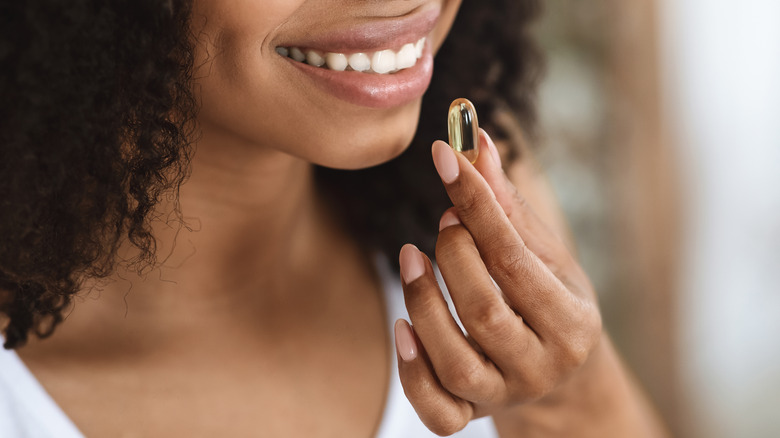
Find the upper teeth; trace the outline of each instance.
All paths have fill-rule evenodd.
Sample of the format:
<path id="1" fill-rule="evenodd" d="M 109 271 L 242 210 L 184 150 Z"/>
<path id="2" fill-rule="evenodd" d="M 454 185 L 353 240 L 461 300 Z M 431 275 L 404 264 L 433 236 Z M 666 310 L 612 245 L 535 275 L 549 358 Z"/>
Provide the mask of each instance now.
<path id="1" fill-rule="evenodd" d="M 352 70 L 360 72 L 371 72 L 381 74 L 391 73 L 412 67 L 416 64 L 417 60 L 422 57 L 425 43 L 424 37 L 414 43 L 405 44 L 398 51 L 384 50 L 371 53 L 353 53 L 349 54 L 329 52 L 325 53 L 315 50 L 303 50 L 297 47 L 277 47 L 276 52 L 283 56 L 291 58 L 299 62 L 305 62 L 310 65 L 338 71 Z"/>

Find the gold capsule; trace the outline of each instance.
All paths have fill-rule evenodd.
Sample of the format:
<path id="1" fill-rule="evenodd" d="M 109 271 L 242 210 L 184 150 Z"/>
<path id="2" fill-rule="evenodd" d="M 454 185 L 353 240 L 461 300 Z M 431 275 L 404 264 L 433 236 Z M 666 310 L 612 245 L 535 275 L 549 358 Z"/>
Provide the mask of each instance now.
<path id="1" fill-rule="evenodd" d="M 473 104 L 468 100 L 464 98 L 460 98 L 453 101 L 449 108 L 448 119 L 449 143 L 454 150 L 463 154 L 471 163 L 475 163 L 478 157 L 479 150 L 478 123 L 477 114 Z"/>

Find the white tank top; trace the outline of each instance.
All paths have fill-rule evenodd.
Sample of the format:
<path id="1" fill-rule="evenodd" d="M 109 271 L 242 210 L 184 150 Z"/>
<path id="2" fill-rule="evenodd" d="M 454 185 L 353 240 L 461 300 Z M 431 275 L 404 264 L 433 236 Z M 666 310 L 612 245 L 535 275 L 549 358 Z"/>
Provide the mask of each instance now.
<path id="1" fill-rule="evenodd" d="M 16 354 L 17 353 L 0 348 L 0 436 L 4 438 L 80 438 L 84 436 L 40 384 Z M 397 371 L 396 355 L 392 354 L 391 378 L 383 416 L 376 438 L 432 438 L 437 437 L 425 427 L 419 419 L 404 394 Z M 394 322 L 399 318 L 408 318 L 400 282 L 383 256 L 377 256 L 376 265 L 382 281 L 387 313 L 388 328 L 392 334 Z M 490 417 L 472 421 L 465 429 L 452 436 L 459 438 L 487 438 L 499 436 Z"/>

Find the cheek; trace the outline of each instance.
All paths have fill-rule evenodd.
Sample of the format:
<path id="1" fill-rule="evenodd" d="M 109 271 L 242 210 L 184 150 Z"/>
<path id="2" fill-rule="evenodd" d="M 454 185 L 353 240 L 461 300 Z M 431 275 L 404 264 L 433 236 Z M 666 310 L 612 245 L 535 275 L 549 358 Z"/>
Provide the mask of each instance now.
<path id="1" fill-rule="evenodd" d="M 250 108 L 252 99 L 265 97 L 265 104 L 270 105 L 275 102 L 267 99 L 278 93 L 270 93 L 265 89 L 273 85 L 272 53 L 268 53 L 267 40 L 277 28 L 287 21 L 304 0 L 230 0 L 196 0 L 193 6 L 192 21 L 192 32 L 194 39 L 195 70 L 194 75 L 194 90 L 201 104 L 200 120 L 220 124 L 245 114 Z"/>
<path id="2" fill-rule="evenodd" d="M 270 57 L 266 41 L 280 25 L 288 21 L 304 0 L 289 1 L 281 0 L 233 0 L 228 2 L 221 0 L 196 0 L 193 6 L 192 21 L 192 33 L 194 37 L 196 90 L 205 109 L 214 106 L 221 110 L 231 102 L 221 97 L 226 93 L 234 93 L 243 89 L 254 81 L 268 78 L 269 72 L 265 60 Z"/>
<path id="3" fill-rule="evenodd" d="M 192 11 L 192 26 L 196 37 L 200 31 L 211 32 L 218 30 L 237 32 L 246 32 L 261 35 L 267 35 L 275 28 L 287 20 L 297 11 L 306 0 L 233 0 L 229 1 L 219 0 L 194 0 Z"/>
<path id="4" fill-rule="evenodd" d="M 456 29 L 452 29 L 452 26 L 461 4 L 461 0 L 444 1 L 440 18 L 440 22 L 435 31 L 435 35 L 434 39 L 436 42 L 434 49 L 436 52 L 441 46 L 449 33 L 459 31 Z"/>

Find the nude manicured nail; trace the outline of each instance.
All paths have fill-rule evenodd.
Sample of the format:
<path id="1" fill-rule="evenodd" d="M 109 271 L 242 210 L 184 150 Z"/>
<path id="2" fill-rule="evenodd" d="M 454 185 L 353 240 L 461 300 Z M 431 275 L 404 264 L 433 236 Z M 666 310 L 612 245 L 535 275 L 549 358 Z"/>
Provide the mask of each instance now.
<path id="1" fill-rule="evenodd" d="M 416 358 L 417 356 L 417 347 L 412 330 L 408 322 L 402 319 L 396 321 L 394 329 L 395 334 L 396 348 L 403 361 L 408 362 Z"/>
<path id="2" fill-rule="evenodd" d="M 454 151 L 445 143 L 440 141 L 434 142 L 432 154 L 435 166 L 443 182 L 446 184 L 452 183 L 459 176 L 459 166 L 457 158 Z"/>
<path id="3" fill-rule="evenodd" d="M 409 284 L 422 276 L 425 272 L 425 264 L 421 253 L 414 245 L 406 244 L 401 249 L 399 257 L 399 262 L 401 270 L 401 274 L 406 284 Z"/>
<path id="4" fill-rule="evenodd" d="M 446 211 L 442 217 L 440 221 L 439 227 L 439 231 L 440 231 L 447 227 L 460 224 L 461 222 L 458 217 L 454 212 L 450 211 Z"/>
<path id="5" fill-rule="evenodd" d="M 480 128 L 480 132 L 485 138 L 492 157 L 494 161 L 498 166 L 498 167 L 502 167 L 502 164 L 500 155 L 495 144 L 487 133 L 487 132 Z"/>

